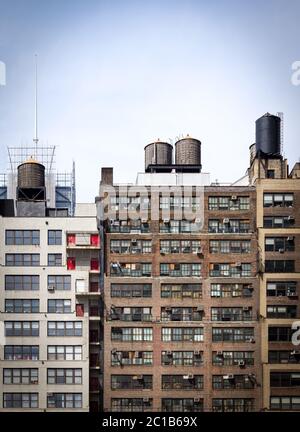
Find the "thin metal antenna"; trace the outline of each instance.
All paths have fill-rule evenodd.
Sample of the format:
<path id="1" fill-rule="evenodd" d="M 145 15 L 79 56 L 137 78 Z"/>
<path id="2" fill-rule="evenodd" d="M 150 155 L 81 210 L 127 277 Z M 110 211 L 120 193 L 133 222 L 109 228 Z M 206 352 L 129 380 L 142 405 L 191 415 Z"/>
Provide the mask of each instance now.
<path id="1" fill-rule="evenodd" d="M 35 157 L 37 160 L 38 146 L 38 140 L 39 142 L 38 133 L 38 71 L 37 54 L 35 54 L 35 125 L 34 136 L 33 140 L 35 144 L 35 153 L 36 151 Z"/>

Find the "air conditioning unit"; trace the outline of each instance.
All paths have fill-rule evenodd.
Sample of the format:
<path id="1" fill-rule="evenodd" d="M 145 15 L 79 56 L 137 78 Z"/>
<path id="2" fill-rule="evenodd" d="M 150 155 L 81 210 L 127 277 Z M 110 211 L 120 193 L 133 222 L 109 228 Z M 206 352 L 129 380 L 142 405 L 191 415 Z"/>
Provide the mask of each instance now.
<path id="1" fill-rule="evenodd" d="M 198 356 L 201 355 L 201 351 L 197 351 L 199 350 L 195 351 L 194 350 L 194 355 Z"/>
<path id="2" fill-rule="evenodd" d="M 148 397 L 144 397 L 143 400 L 144 403 L 149 403 L 150 402 L 150 398 Z"/>
<path id="3" fill-rule="evenodd" d="M 133 380 L 143 380 L 143 375 L 134 375 L 133 378 Z"/>
<path id="4" fill-rule="evenodd" d="M 217 357 L 223 357 L 223 351 L 217 351 L 216 354 Z"/>
<path id="5" fill-rule="evenodd" d="M 245 365 L 245 361 L 243 360 L 239 360 L 238 363 L 239 368 L 240 367 L 244 367 Z"/>
<path id="6" fill-rule="evenodd" d="M 173 309 L 170 307 L 165 307 L 165 311 L 168 312 L 169 312 Z"/>
<path id="7" fill-rule="evenodd" d="M 195 223 L 197 223 L 197 224 L 201 222 L 201 218 L 195 218 Z"/>
<path id="8" fill-rule="evenodd" d="M 224 218 L 223 220 L 223 224 L 228 224 L 230 222 L 229 218 Z"/>
<path id="9" fill-rule="evenodd" d="M 114 350 L 113 348 L 111 352 L 114 356 L 117 352 L 117 349 L 114 348 Z"/>
<path id="10" fill-rule="evenodd" d="M 198 311 L 196 312 L 203 312 L 204 310 L 204 306 L 198 306 L 196 310 Z"/>
<path id="11" fill-rule="evenodd" d="M 183 375 L 183 379 L 185 380 L 189 380 L 194 379 L 194 375 L 192 374 L 186 374 L 188 375 Z"/>
<path id="12" fill-rule="evenodd" d="M 166 351 L 166 355 L 171 357 L 173 355 L 172 351 Z"/>
<path id="13" fill-rule="evenodd" d="M 48 291 L 52 292 L 55 291 L 55 285 L 49 285 L 48 287 Z"/>
<path id="14" fill-rule="evenodd" d="M 232 195 L 231 198 L 232 201 L 235 201 L 239 198 L 235 195 Z"/>
<path id="15" fill-rule="evenodd" d="M 277 250 L 279 251 L 277 252 L 284 253 L 284 249 L 282 248 L 281 248 Z"/>
<path id="16" fill-rule="evenodd" d="M 287 237 L 287 241 L 290 242 L 294 241 L 294 237 Z"/>
<path id="17" fill-rule="evenodd" d="M 242 265 L 242 263 L 241 262 L 237 262 L 236 264 L 235 262 L 235 267 L 241 267 Z"/>
<path id="18" fill-rule="evenodd" d="M 255 343 L 255 339 L 256 338 L 252 337 L 250 338 L 249 339 L 250 344 L 251 343 Z"/>
<path id="19" fill-rule="evenodd" d="M 165 224 L 169 224 L 170 222 L 170 220 L 166 218 L 167 219 L 163 219 L 163 223 Z"/>
<path id="20" fill-rule="evenodd" d="M 133 244 L 137 244 L 137 240 L 136 239 L 132 239 L 131 242 Z"/>
<path id="21" fill-rule="evenodd" d="M 143 223 L 147 223 L 148 221 L 148 219 L 146 218 L 142 218 L 141 221 Z"/>
<path id="22" fill-rule="evenodd" d="M 288 219 L 289 221 L 293 221 L 295 219 L 294 216 L 290 215 L 289 214 Z"/>
<path id="23" fill-rule="evenodd" d="M 246 312 L 250 310 L 251 308 L 249 306 L 245 306 L 244 308 L 243 306 L 243 311 Z"/>
<path id="24" fill-rule="evenodd" d="M 234 375 L 233 374 L 229 374 L 227 375 L 223 375 L 223 379 L 226 380 L 233 380 L 234 379 Z"/>
<path id="25" fill-rule="evenodd" d="M 194 398 L 194 403 L 200 403 L 200 398 Z"/>

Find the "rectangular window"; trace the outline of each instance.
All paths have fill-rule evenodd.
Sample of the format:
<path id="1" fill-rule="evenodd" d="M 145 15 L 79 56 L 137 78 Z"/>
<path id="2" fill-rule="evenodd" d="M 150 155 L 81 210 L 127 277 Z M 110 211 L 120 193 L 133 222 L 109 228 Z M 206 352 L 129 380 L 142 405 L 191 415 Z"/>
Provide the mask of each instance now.
<path id="1" fill-rule="evenodd" d="M 151 390 L 153 383 L 152 375 L 111 375 L 111 389 L 114 390 Z"/>
<path id="2" fill-rule="evenodd" d="M 292 193 L 264 193 L 264 207 L 293 207 L 294 203 L 294 194 Z"/>
<path id="3" fill-rule="evenodd" d="M 82 393 L 48 393 L 47 396 L 47 407 L 50 408 L 82 408 Z"/>
<path id="4" fill-rule="evenodd" d="M 271 397 L 270 398 L 270 407 L 272 410 L 287 411 L 299 411 L 300 409 L 300 397 L 298 396 L 273 396 Z"/>
<path id="5" fill-rule="evenodd" d="M 200 284 L 162 284 L 161 287 L 161 297 L 164 298 L 176 298 L 180 299 L 187 298 L 202 298 L 202 285 Z"/>
<path id="6" fill-rule="evenodd" d="M 203 399 L 197 398 L 162 398 L 162 406 L 161 408 L 162 412 L 202 412 L 203 410 Z"/>
<path id="7" fill-rule="evenodd" d="M 68 257 L 67 260 L 67 269 L 70 270 L 75 270 L 76 268 L 76 259 L 73 257 Z"/>
<path id="8" fill-rule="evenodd" d="M 163 327 L 161 331 L 161 340 L 165 342 L 202 342 L 204 339 L 204 331 L 203 327 L 185 327 L 187 328 L 181 327 Z"/>
<path id="9" fill-rule="evenodd" d="M 48 290 L 68 291 L 71 290 L 71 276 L 67 275 L 48 275 Z"/>
<path id="10" fill-rule="evenodd" d="M 6 321 L 4 322 L 5 328 L 5 336 L 8 337 L 14 337 L 18 336 L 23 337 L 35 337 L 39 336 L 39 322 L 37 321 Z"/>
<path id="11" fill-rule="evenodd" d="M 6 408 L 16 408 L 20 409 L 21 408 L 25 409 L 34 408 L 38 408 L 38 393 L 3 393 L 3 407 Z"/>
<path id="12" fill-rule="evenodd" d="M 5 257 L 6 266 L 40 266 L 40 255 L 38 254 L 6 254 Z"/>
<path id="13" fill-rule="evenodd" d="M 38 369 L 36 368 L 4 368 L 3 371 L 3 383 L 6 384 L 13 384 L 17 385 L 24 384 L 38 384 Z"/>
<path id="14" fill-rule="evenodd" d="M 39 313 L 39 300 L 37 299 L 6 299 L 5 302 L 5 312 L 8 313 Z"/>
<path id="15" fill-rule="evenodd" d="M 52 254 L 48 254 L 48 266 L 52 266 L 56 267 L 58 266 L 62 266 L 62 254 L 56 253 L 55 254 L 51 253 Z"/>
<path id="16" fill-rule="evenodd" d="M 40 243 L 40 231 L 38 230 L 6 230 L 5 233 L 5 244 L 8 245 L 39 245 Z"/>
<path id="17" fill-rule="evenodd" d="M 254 336 L 254 329 L 253 327 L 237 328 L 219 328 L 213 327 L 212 332 L 212 341 L 215 342 L 253 342 L 255 341 Z"/>
<path id="18" fill-rule="evenodd" d="M 227 399 L 213 399 L 212 402 L 212 411 L 215 412 L 249 412 L 254 411 L 254 399 L 240 399 L 242 398 L 229 399 L 225 398 Z"/>
<path id="19" fill-rule="evenodd" d="M 135 328 L 127 327 L 121 328 L 123 327 L 112 327 L 111 332 L 111 340 L 115 341 L 128 342 L 152 341 L 153 335 L 153 330 L 152 328 L 140 327 Z"/>
<path id="20" fill-rule="evenodd" d="M 47 371 L 47 384 L 55 384 L 59 385 L 66 384 L 76 385 L 77 384 L 82 384 L 82 369 L 72 368 L 48 368 Z"/>
<path id="21" fill-rule="evenodd" d="M 111 411 L 114 412 L 138 412 L 151 411 L 152 409 L 153 404 L 153 400 L 154 399 L 146 397 L 148 398 L 112 398 L 111 401 Z"/>
<path id="22" fill-rule="evenodd" d="M 48 313 L 58 313 L 56 314 L 63 313 L 70 313 L 72 312 L 71 307 L 71 300 L 69 299 L 49 299 L 48 302 Z"/>
<path id="23" fill-rule="evenodd" d="M 111 353 L 111 365 L 114 366 L 138 366 L 136 365 L 153 366 L 153 351 L 117 351 L 113 350 Z"/>
<path id="24" fill-rule="evenodd" d="M 9 290 L 11 291 L 15 290 L 18 291 L 22 290 L 27 291 L 38 291 L 40 283 L 38 275 L 5 275 L 5 290 Z"/>
<path id="25" fill-rule="evenodd" d="M 35 346 L 27 345 L 7 345 L 5 346 L 4 347 L 4 359 L 7 360 L 26 360 L 35 361 L 39 360 L 39 346 L 33 345 Z"/>
<path id="26" fill-rule="evenodd" d="M 72 346 L 74 345 L 51 345 L 47 347 L 47 360 L 71 361 L 75 360 L 76 361 L 82 360 L 82 346 L 78 345 Z"/>
<path id="27" fill-rule="evenodd" d="M 111 297 L 139 297 L 150 298 L 152 295 L 152 285 L 150 284 L 111 284 Z"/>
<path id="28" fill-rule="evenodd" d="M 48 321 L 48 336 L 82 336 L 82 322 L 80 321 Z"/>
<path id="29" fill-rule="evenodd" d="M 202 366 L 203 362 L 203 351 L 161 351 L 161 364 L 164 366 L 193 366 L 197 367 Z"/>
<path id="30" fill-rule="evenodd" d="M 265 272 L 272 273 L 284 273 L 295 272 L 295 261 L 293 260 L 265 260 Z"/>
<path id="31" fill-rule="evenodd" d="M 62 231 L 60 230 L 48 230 L 48 245 L 62 245 Z"/>

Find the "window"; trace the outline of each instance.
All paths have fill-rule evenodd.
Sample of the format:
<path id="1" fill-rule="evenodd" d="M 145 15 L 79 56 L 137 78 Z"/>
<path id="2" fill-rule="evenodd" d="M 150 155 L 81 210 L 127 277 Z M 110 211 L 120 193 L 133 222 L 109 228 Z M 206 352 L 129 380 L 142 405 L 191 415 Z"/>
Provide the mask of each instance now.
<path id="1" fill-rule="evenodd" d="M 161 339 L 165 342 L 178 342 L 182 341 L 195 342 L 202 342 L 204 339 L 204 329 L 201 327 L 172 327 L 168 328 L 162 328 L 161 335 Z"/>
<path id="2" fill-rule="evenodd" d="M 199 412 L 203 411 L 203 399 L 195 398 L 197 399 L 191 398 L 162 398 L 162 411 L 165 412 Z"/>
<path id="3" fill-rule="evenodd" d="M 136 412 L 151 411 L 152 409 L 153 399 L 151 398 L 112 398 L 111 401 L 111 411 L 114 412 Z"/>
<path id="4" fill-rule="evenodd" d="M 184 263 L 176 263 L 172 264 L 162 263 L 160 265 L 160 276 L 181 277 L 193 277 L 197 276 L 200 277 L 201 275 L 201 264 L 199 263 L 191 264 L 193 263 L 182 264 Z"/>
<path id="5" fill-rule="evenodd" d="M 60 368 L 57 369 L 53 368 L 48 368 L 47 371 L 47 383 L 50 384 L 82 384 L 82 369 L 70 368 L 64 368 L 66 369 Z"/>
<path id="6" fill-rule="evenodd" d="M 47 347 L 47 349 L 48 357 L 47 355 L 48 360 L 63 360 L 70 361 L 75 360 L 77 361 L 82 360 L 82 346 L 78 345 L 73 346 L 73 345 L 52 345 Z"/>
<path id="7" fill-rule="evenodd" d="M 268 331 L 268 338 L 269 342 L 290 342 L 294 331 L 289 327 L 279 327 L 269 326 Z"/>
<path id="8" fill-rule="evenodd" d="M 193 366 L 197 367 L 203 365 L 203 351 L 162 351 L 161 356 L 161 364 L 164 366 Z"/>
<path id="9" fill-rule="evenodd" d="M 254 399 L 245 399 L 237 398 L 235 399 L 213 399 L 212 404 L 212 411 L 215 412 L 249 412 L 254 411 Z"/>
<path id="10" fill-rule="evenodd" d="M 152 295 L 152 285 L 150 284 L 111 284 L 111 297 L 139 297 L 150 298 Z"/>
<path id="11" fill-rule="evenodd" d="M 196 375 L 188 374 L 186 375 L 162 375 L 162 381 L 161 386 L 162 390 L 203 390 L 203 375 Z"/>
<path id="12" fill-rule="evenodd" d="M 111 253 L 132 254 L 151 253 L 152 251 L 152 241 L 150 240 L 137 240 L 131 239 L 133 240 L 111 240 L 110 245 L 110 247 Z"/>
<path id="13" fill-rule="evenodd" d="M 48 275 L 48 289 L 55 290 L 59 290 L 64 291 L 71 290 L 71 276 L 67 275 Z"/>
<path id="14" fill-rule="evenodd" d="M 264 193 L 264 207 L 292 207 L 294 204 L 294 197 L 293 193 Z"/>
<path id="15" fill-rule="evenodd" d="M 80 393 L 48 393 L 47 396 L 47 407 L 50 408 L 82 408 L 82 394 Z"/>
<path id="16" fill-rule="evenodd" d="M 247 197 L 236 196 L 230 196 L 226 197 L 218 196 L 209 196 L 208 199 L 208 210 L 212 210 L 210 211 L 217 210 L 249 210 L 250 206 L 250 198 L 246 196 Z"/>
<path id="17" fill-rule="evenodd" d="M 48 336 L 82 336 L 82 322 L 80 321 L 48 321 Z"/>
<path id="18" fill-rule="evenodd" d="M 212 254 L 225 253 L 229 253 L 233 254 L 234 253 L 241 254 L 246 253 L 250 253 L 250 246 L 251 244 L 250 240 L 240 241 L 215 240 L 211 240 L 213 241 L 210 241 L 210 253 Z"/>
<path id="19" fill-rule="evenodd" d="M 4 367 L 3 372 L 3 384 L 38 384 L 38 369 L 36 368 L 32 368 L 28 369 L 24 368 L 20 369 L 21 368 L 14 368 L 5 369 Z"/>
<path id="20" fill-rule="evenodd" d="M 4 322 L 5 328 L 5 336 L 10 337 L 19 336 L 23 337 L 32 336 L 32 337 L 39 336 L 39 322 L 37 321 L 6 321 Z"/>
<path id="21" fill-rule="evenodd" d="M 267 308 L 267 317 L 270 318 L 296 318 L 297 316 L 297 307 L 296 305 L 282 306 L 278 305 L 272 306 L 268 305 Z"/>
<path id="22" fill-rule="evenodd" d="M 160 243 L 160 252 L 161 254 L 176 253 L 195 253 L 193 254 L 201 253 L 201 245 L 200 241 L 196 240 L 161 240 Z"/>
<path id="23" fill-rule="evenodd" d="M 295 261 L 293 260 L 266 260 L 265 263 L 265 272 L 276 273 L 284 273 L 295 272 Z"/>
<path id="24" fill-rule="evenodd" d="M 214 307 L 212 308 L 211 309 L 211 317 L 212 321 L 245 321 L 252 320 L 252 307 Z"/>
<path id="25" fill-rule="evenodd" d="M 114 349 L 111 353 L 111 366 L 119 366 L 123 365 L 130 366 L 136 366 L 138 365 L 149 366 L 153 365 L 153 351 L 114 351 Z"/>
<path id="26" fill-rule="evenodd" d="M 231 375 L 233 376 L 225 375 L 213 375 L 212 380 L 212 388 L 216 390 L 227 389 L 227 390 L 240 389 L 252 389 L 254 388 L 256 384 L 256 380 L 249 375 Z"/>
<path id="27" fill-rule="evenodd" d="M 39 360 L 39 346 L 33 345 L 35 346 L 27 345 L 6 345 L 4 348 L 4 359 L 7 360 L 27 360 L 34 361 Z"/>
<path id="28" fill-rule="evenodd" d="M 290 363 L 296 363 L 298 362 L 297 355 L 293 354 L 294 353 L 290 350 L 272 350 L 268 353 L 269 355 L 268 362 L 273 364 L 276 363 L 281 363 L 285 364 Z"/>
<path id="29" fill-rule="evenodd" d="M 275 170 L 271 169 L 268 169 L 267 172 L 267 178 L 272 179 L 276 178 L 275 177 Z"/>
<path id="30" fill-rule="evenodd" d="M 229 328 L 218 328 L 214 327 L 212 330 L 212 341 L 215 342 L 254 342 L 254 329 L 253 327 Z"/>
<path id="31" fill-rule="evenodd" d="M 142 389 L 140 390 L 148 389 L 152 389 L 153 382 L 152 375 L 111 375 L 111 389 L 114 390 L 135 390 Z"/>
<path id="32" fill-rule="evenodd" d="M 267 282 L 267 296 L 272 297 L 282 297 L 286 296 L 297 299 L 297 282 L 293 281 L 287 281 L 289 282 L 281 281 L 274 281 L 270 282 Z"/>
<path id="33" fill-rule="evenodd" d="M 6 299 L 5 302 L 5 312 L 8 313 L 39 313 L 39 300 L 37 299 Z"/>
<path id="34" fill-rule="evenodd" d="M 213 365 L 218 366 L 235 366 L 239 365 L 248 366 L 254 366 L 254 351 L 214 351 L 212 357 L 212 361 Z"/>
<path id="35" fill-rule="evenodd" d="M 152 268 L 152 264 L 150 263 L 117 263 L 113 262 L 112 264 L 111 262 L 110 270 L 111 276 L 116 277 L 149 277 L 151 276 Z"/>
<path id="36" fill-rule="evenodd" d="M 62 231 L 60 230 L 48 230 L 48 245 L 62 245 Z"/>
<path id="37" fill-rule="evenodd" d="M 300 410 L 300 397 L 296 396 L 274 396 L 270 397 L 270 408 L 273 410 L 289 411 L 293 410 L 298 411 Z"/>
<path id="38" fill-rule="evenodd" d="M 161 310 L 161 317 L 162 321 L 202 321 L 204 313 L 204 308 L 200 306 L 196 307 L 185 307 L 187 308 L 179 307 L 162 307 Z"/>
<path id="39" fill-rule="evenodd" d="M 249 263 L 212 263 L 210 264 L 209 265 L 209 273 L 211 277 L 251 277 L 251 264 Z"/>
<path id="40" fill-rule="evenodd" d="M 224 218 L 223 220 L 215 219 L 209 219 L 208 224 L 208 232 L 211 233 L 249 233 L 250 231 L 250 222 L 247 218 L 247 220 L 233 219 Z"/>
<path id="41" fill-rule="evenodd" d="M 160 228 L 159 228 L 161 233 L 171 233 L 175 234 L 182 233 L 190 233 L 199 232 L 200 230 L 200 224 L 198 223 L 185 220 L 171 220 L 169 221 L 162 221 L 160 224 Z"/>
<path id="42" fill-rule="evenodd" d="M 38 408 L 38 393 L 3 393 L 3 407 L 6 408 L 21 408 L 25 409 L 30 408 Z"/>
<path id="43" fill-rule="evenodd" d="M 264 219 L 264 228 L 287 228 L 295 225 L 295 218 L 291 216 L 265 216 Z"/>
<path id="44" fill-rule="evenodd" d="M 300 387 L 300 373 L 298 372 L 271 372 L 270 375 L 270 387 Z"/>
<path id="45" fill-rule="evenodd" d="M 153 330 L 152 328 L 140 327 L 135 328 L 129 327 L 112 327 L 111 332 L 111 340 L 116 341 L 131 342 L 152 341 L 153 335 Z"/>
<path id="46" fill-rule="evenodd" d="M 266 237 L 265 240 L 265 251 L 268 252 L 291 252 L 295 250 L 295 246 L 294 237 Z"/>
<path id="47" fill-rule="evenodd" d="M 161 297 L 164 298 L 176 298 L 180 299 L 189 298 L 202 298 L 202 285 L 200 284 L 162 284 L 161 287 Z"/>
<path id="48" fill-rule="evenodd" d="M 8 245 L 39 245 L 40 243 L 40 232 L 37 230 L 6 230 L 5 233 L 5 240 L 6 240 L 5 244 Z"/>
<path id="49" fill-rule="evenodd" d="M 90 269 L 93 271 L 98 271 L 99 269 L 99 261 L 98 259 L 92 258 L 90 262 Z"/>
<path id="50" fill-rule="evenodd" d="M 39 266 L 40 264 L 40 255 L 38 254 L 6 254 L 5 256 L 6 262 L 6 266 Z"/>
<path id="51" fill-rule="evenodd" d="M 150 307 L 120 307 L 112 306 L 111 309 L 110 315 L 111 319 L 125 321 L 150 321 L 152 318 L 152 308 Z"/>
<path id="52" fill-rule="evenodd" d="M 48 266 L 62 266 L 62 254 L 56 254 L 58 253 L 52 254 L 48 254 Z"/>
<path id="53" fill-rule="evenodd" d="M 232 284 L 221 283 L 217 284 L 211 284 L 211 297 L 250 297 L 252 296 L 253 288 L 251 284 Z"/>
<path id="54" fill-rule="evenodd" d="M 69 299 L 53 299 L 49 300 L 48 301 L 48 313 L 71 313 L 71 300 Z"/>
<path id="55" fill-rule="evenodd" d="M 38 291 L 39 289 L 39 276 L 37 275 L 5 275 L 5 290 L 11 290 Z"/>

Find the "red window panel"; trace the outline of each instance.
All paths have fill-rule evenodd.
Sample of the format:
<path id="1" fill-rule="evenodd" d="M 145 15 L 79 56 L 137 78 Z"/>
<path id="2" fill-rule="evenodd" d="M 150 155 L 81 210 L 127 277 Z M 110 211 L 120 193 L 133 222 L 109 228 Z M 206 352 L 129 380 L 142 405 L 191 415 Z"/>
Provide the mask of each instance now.
<path id="1" fill-rule="evenodd" d="M 99 244 L 99 235 L 97 234 L 91 234 L 90 239 L 90 244 L 93 246 L 98 246 Z"/>
<path id="2" fill-rule="evenodd" d="M 91 264 L 90 262 L 91 268 L 90 266 L 91 270 L 99 270 L 99 260 L 97 259 L 91 259 Z"/>
<path id="3" fill-rule="evenodd" d="M 67 269 L 70 270 L 75 270 L 76 268 L 76 262 L 75 258 L 71 257 L 68 257 L 67 260 Z"/>
<path id="4" fill-rule="evenodd" d="M 85 316 L 84 315 L 84 305 L 82 304 L 76 304 L 76 316 L 81 317 Z"/>
<path id="5" fill-rule="evenodd" d="M 76 243 L 76 235 L 74 234 L 68 234 L 67 237 L 67 244 L 70 245 L 75 245 Z"/>

